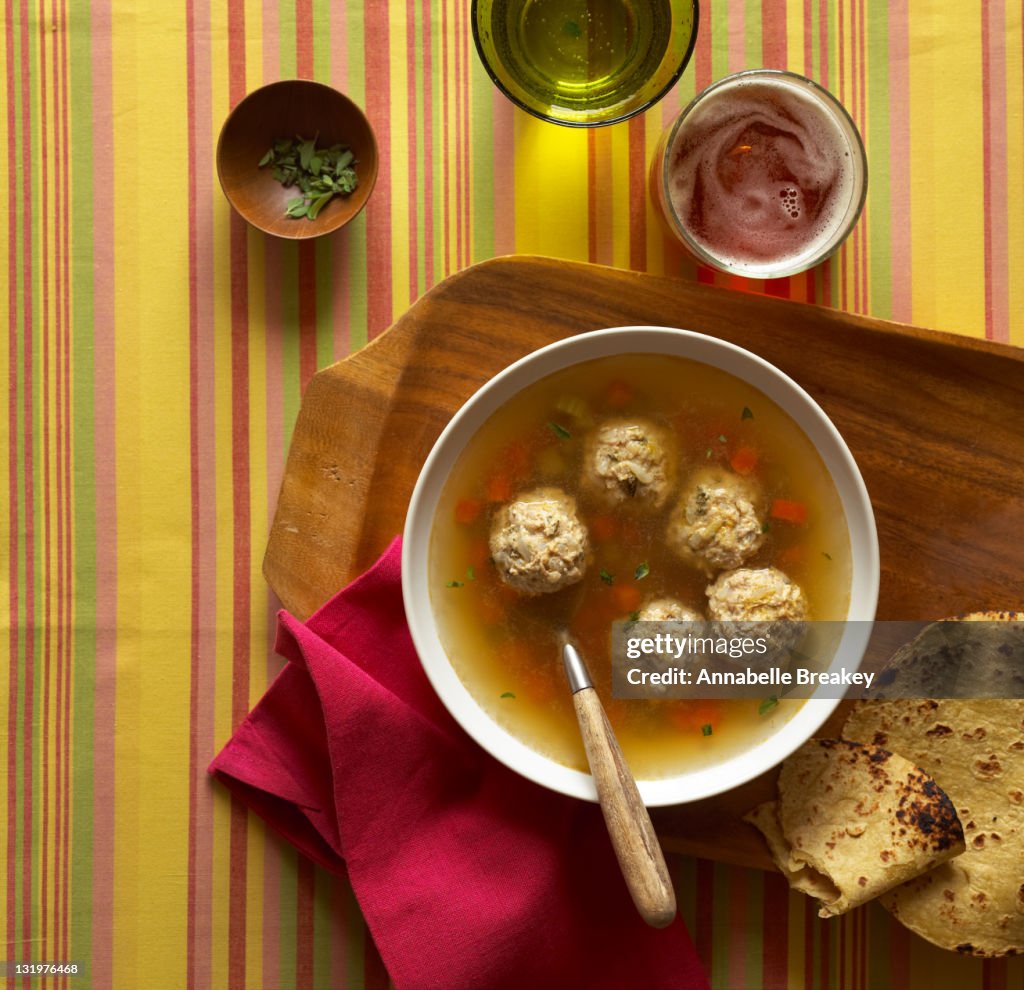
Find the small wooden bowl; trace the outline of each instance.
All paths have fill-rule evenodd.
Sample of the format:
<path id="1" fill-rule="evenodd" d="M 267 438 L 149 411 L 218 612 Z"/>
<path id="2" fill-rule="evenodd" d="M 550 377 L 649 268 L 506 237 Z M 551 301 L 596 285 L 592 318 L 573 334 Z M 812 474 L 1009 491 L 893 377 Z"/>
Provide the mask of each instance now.
<path id="1" fill-rule="evenodd" d="M 216 153 L 217 174 L 229 203 L 249 224 L 266 233 L 288 239 L 315 238 L 341 228 L 360 212 L 372 193 L 378 170 L 378 152 L 373 130 L 360 108 L 343 94 L 326 85 L 311 80 L 297 79 L 271 83 L 249 93 L 230 113 L 221 130 Z M 271 167 L 259 168 L 259 162 L 275 140 L 297 137 L 316 138 L 318 147 L 341 143 L 349 146 L 355 155 L 358 186 L 349 196 L 335 196 L 313 220 L 286 216 L 287 203 L 300 194 L 296 188 L 286 188 L 273 177 Z"/>

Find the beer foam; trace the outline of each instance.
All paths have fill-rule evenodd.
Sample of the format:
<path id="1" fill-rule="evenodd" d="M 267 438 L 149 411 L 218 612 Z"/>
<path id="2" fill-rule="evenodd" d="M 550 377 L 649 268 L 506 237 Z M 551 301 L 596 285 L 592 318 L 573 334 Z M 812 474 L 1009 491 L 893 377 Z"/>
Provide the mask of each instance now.
<path id="1" fill-rule="evenodd" d="M 669 152 L 668 191 L 673 211 L 694 242 L 726 266 L 769 275 L 772 269 L 793 269 L 831 248 L 843 235 L 842 228 L 858 190 L 850 141 L 835 114 L 812 94 L 786 80 L 742 79 L 718 88 L 694 106 L 679 127 Z"/>

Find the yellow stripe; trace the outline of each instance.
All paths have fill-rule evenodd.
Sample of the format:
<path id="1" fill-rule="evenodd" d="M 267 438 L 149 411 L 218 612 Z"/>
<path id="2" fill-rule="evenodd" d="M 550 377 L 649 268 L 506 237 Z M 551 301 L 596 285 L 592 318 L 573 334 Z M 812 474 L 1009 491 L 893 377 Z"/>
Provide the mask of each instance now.
<path id="1" fill-rule="evenodd" d="M 1022 59 L 1024 45 L 1021 6 L 1006 4 L 1006 76 L 1007 104 L 1005 118 L 997 124 L 1006 129 L 1007 186 L 1005 207 L 1008 219 L 1008 288 L 1011 343 L 1024 346 L 1024 188 L 1019 180 L 1020 164 L 1024 159 L 1024 129 L 1019 125 L 1024 116 L 1024 65 Z M 996 208 L 1001 209 L 1002 205 L 997 203 Z"/>
<path id="2" fill-rule="evenodd" d="M 984 335 L 984 296 L 980 291 L 965 291 L 964 276 L 980 277 L 984 248 L 984 218 L 982 210 L 958 208 L 954 196 L 956 187 L 965 190 L 965 201 L 980 203 L 983 184 L 982 119 L 978 105 L 978 87 L 964 84 L 964 79 L 979 80 L 984 69 L 981 57 L 981 14 L 978 0 L 961 5 L 957 18 L 961 30 L 954 50 L 949 46 L 943 33 L 947 23 L 936 0 L 911 0 L 907 15 L 914 28 L 910 35 L 911 145 L 911 173 L 914 177 L 912 222 L 913 292 L 913 322 L 919 325 L 971 335 Z"/>
<path id="3" fill-rule="evenodd" d="M 516 252 L 527 254 L 537 254 L 575 259 L 586 259 L 588 255 L 587 141 L 585 129 L 562 127 L 541 121 L 517 109 L 515 119 L 515 152 Z M 624 130 L 623 125 L 616 125 L 616 130 Z M 543 168 L 543 175 L 538 175 L 538 167 Z"/>
<path id="4" fill-rule="evenodd" d="M 117 415 L 118 521 L 118 643 L 114 913 L 114 983 L 119 986 L 142 986 L 157 973 L 170 986 L 185 981 L 185 928 L 166 921 L 187 913 L 188 778 L 179 771 L 188 764 L 188 729 L 180 714 L 189 709 L 189 616 L 190 572 L 188 349 L 182 343 L 188 327 L 188 292 L 167 290 L 188 278 L 187 240 L 166 233 L 187 228 L 188 175 L 186 119 L 180 112 L 180 94 L 186 90 L 186 68 L 177 45 L 151 45 L 152 25 L 144 18 L 120 21 L 113 37 L 113 112 L 119 126 L 112 161 L 115 194 Z M 185 37 L 184 8 L 161 7 L 159 34 L 167 38 Z"/>
<path id="5" fill-rule="evenodd" d="M 805 22 L 804 13 L 804 0 L 789 0 L 786 9 L 787 54 L 787 68 L 791 71 L 805 75 L 809 73 L 805 62 L 804 51 Z"/>

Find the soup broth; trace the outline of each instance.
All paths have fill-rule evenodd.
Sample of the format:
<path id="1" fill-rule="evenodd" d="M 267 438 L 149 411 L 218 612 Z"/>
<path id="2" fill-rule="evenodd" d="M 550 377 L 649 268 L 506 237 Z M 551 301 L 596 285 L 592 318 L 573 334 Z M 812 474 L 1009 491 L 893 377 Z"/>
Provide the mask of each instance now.
<path id="1" fill-rule="evenodd" d="M 706 589 L 714 578 L 667 546 L 666 529 L 689 477 L 709 466 L 745 478 L 760 487 L 764 515 L 762 545 L 742 567 L 778 567 L 803 589 L 810 619 L 844 619 L 848 606 L 851 562 L 846 522 L 838 494 L 814 446 L 787 414 L 754 387 L 720 370 L 680 358 L 638 353 L 588 361 L 560 371 L 524 389 L 487 420 L 467 445 L 444 487 L 431 533 L 431 597 L 443 645 L 459 677 L 490 716 L 531 747 L 572 768 L 588 769 L 561 658 L 560 635 L 566 628 L 583 655 L 633 774 L 650 780 L 712 765 L 768 737 L 799 708 L 800 701 L 613 699 L 610 649 L 612 622 L 636 616 L 646 603 L 668 596 L 707 615 Z M 523 594 L 504 583 L 491 556 L 489 534 L 496 513 L 520 494 L 540 488 L 558 488 L 576 500 L 577 514 L 589 534 L 586 572 L 579 583 L 550 594 Z M 640 500 L 613 508 L 581 482 L 587 436 L 603 423 L 635 417 L 657 424 L 668 433 L 678 461 L 673 490 L 660 507 Z"/>

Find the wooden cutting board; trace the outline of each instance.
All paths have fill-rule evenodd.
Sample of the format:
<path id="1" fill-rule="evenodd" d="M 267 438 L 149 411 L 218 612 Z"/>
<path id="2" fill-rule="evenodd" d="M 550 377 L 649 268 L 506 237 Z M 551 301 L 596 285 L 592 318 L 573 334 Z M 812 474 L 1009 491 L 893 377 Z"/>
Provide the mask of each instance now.
<path id="1" fill-rule="evenodd" d="M 669 278 L 542 258 L 519 256 L 495 259 L 464 270 L 432 289 L 389 329 L 357 353 L 317 374 L 308 385 L 296 424 L 264 562 L 264 576 L 287 609 L 304 619 L 353 577 L 370 565 L 402 529 L 407 503 L 423 460 L 452 414 L 488 378 L 520 356 L 557 339 L 599 328 L 639 324 L 686 328 L 725 339 L 759 354 L 798 381 L 823 408 L 845 438 L 863 474 L 876 513 L 881 549 L 880 619 L 929 619 L 980 609 L 1024 607 L 1019 548 L 1024 527 L 1024 350 Z M 657 812 L 654 819 L 666 847 L 741 865 L 771 866 L 759 836 L 741 820 L 743 812 L 774 792 L 774 772 L 726 795 Z"/>

